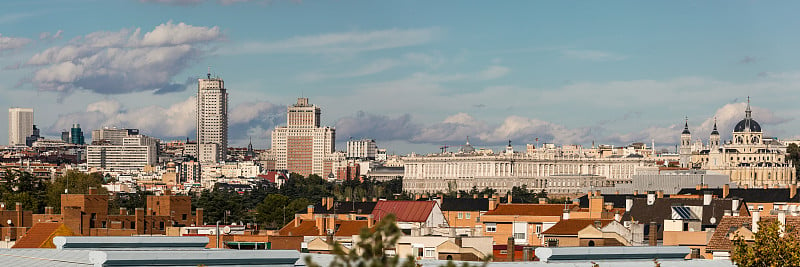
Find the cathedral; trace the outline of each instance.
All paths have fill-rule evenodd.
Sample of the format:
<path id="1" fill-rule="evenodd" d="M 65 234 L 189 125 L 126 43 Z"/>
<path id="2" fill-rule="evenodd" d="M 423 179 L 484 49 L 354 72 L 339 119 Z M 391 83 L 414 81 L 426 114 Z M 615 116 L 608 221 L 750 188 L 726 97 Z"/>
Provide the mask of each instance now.
<path id="1" fill-rule="evenodd" d="M 687 118 L 681 135 L 679 155 L 681 167 L 707 170 L 729 175 L 731 182 L 741 186 L 748 186 L 753 187 L 787 185 L 796 183 L 796 176 L 793 162 L 786 162 L 786 147 L 776 139 L 764 137 L 761 127 L 752 117 L 749 98 L 745 112 L 745 118 L 738 122 L 735 126 L 732 133 L 732 139 L 726 142 L 721 142 L 719 133 L 717 129 L 716 120 L 707 144 L 703 144 L 701 140 L 692 144 Z"/>

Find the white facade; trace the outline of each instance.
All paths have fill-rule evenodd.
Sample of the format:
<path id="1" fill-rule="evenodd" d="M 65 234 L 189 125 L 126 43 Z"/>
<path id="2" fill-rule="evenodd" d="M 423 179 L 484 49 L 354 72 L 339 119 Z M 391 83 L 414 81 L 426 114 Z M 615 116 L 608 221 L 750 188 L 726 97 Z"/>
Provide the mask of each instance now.
<path id="1" fill-rule="evenodd" d="M 378 148 L 375 140 L 371 139 L 361 139 L 357 140 L 349 140 L 347 143 L 347 158 L 350 159 L 356 158 L 361 159 L 375 160 L 377 158 Z"/>
<path id="2" fill-rule="evenodd" d="M 210 73 L 206 79 L 198 79 L 197 108 L 197 129 L 198 159 L 202 162 L 219 162 L 224 161 L 227 150 L 228 140 L 228 95 L 227 90 L 224 86 L 224 81 L 219 78 L 211 78 Z M 216 149 L 204 148 L 203 144 L 216 144 Z M 215 153 L 213 154 L 203 154 L 205 153 Z"/>
<path id="3" fill-rule="evenodd" d="M 97 168 L 107 170 L 128 170 L 135 169 L 139 170 L 149 165 L 152 166 L 156 164 L 157 160 L 157 146 L 158 140 L 154 138 L 142 135 L 131 136 L 124 138 L 122 145 L 91 145 L 87 146 L 87 166 L 90 168 Z"/>
<path id="4" fill-rule="evenodd" d="M 474 185 L 480 188 L 489 187 L 502 192 L 509 190 L 514 186 L 526 184 L 529 189 L 544 189 L 566 193 L 574 189 L 579 190 L 586 186 L 606 186 L 618 184 L 630 183 L 638 168 L 653 165 L 655 159 L 638 157 L 626 158 L 558 157 L 551 155 L 514 153 L 514 154 L 503 153 L 499 155 L 461 154 L 418 156 L 404 157 L 405 171 L 403 181 L 403 189 L 409 192 L 432 192 L 454 190 L 462 190 L 469 191 Z"/>
<path id="5" fill-rule="evenodd" d="M 324 177 L 329 174 L 325 168 L 325 157 L 335 151 L 335 129 L 331 127 L 320 127 L 321 111 L 318 106 L 309 104 L 307 98 L 298 98 L 297 104 L 287 108 L 287 126 L 277 127 L 272 131 L 271 140 L 271 150 L 276 161 L 275 168 L 279 170 L 286 170 L 303 175 L 315 174 Z"/>
<path id="6" fill-rule="evenodd" d="M 9 108 L 9 112 L 8 119 L 9 117 L 8 138 L 9 138 L 8 145 L 12 146 L 17 145 L 26 145 L 26 137 L 27 137 L 33 134 L 33 130 L 34 116 L 32 108 Z"/>

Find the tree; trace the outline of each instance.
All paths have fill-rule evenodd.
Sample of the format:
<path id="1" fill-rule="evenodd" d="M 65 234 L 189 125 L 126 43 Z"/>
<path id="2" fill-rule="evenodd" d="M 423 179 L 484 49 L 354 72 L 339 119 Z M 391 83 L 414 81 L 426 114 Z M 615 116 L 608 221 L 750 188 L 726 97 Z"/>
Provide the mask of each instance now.
<path id="1" fill-rule="evenodd" d="M 790 227 L 786 227 L 785 231 L 781 232 L 781 224 L 775 220 L 762 220 L 758 222 L 759 231 L 755 233 L 753 241 L 748 241 L 737 235 L 732 248 L 731 259 L 737 266 L 800 266 L 800 239 L 798 239 L 798 231 Z"/>
<path id="2" fill-rule="evenodd" d="M 3 176 L 3 182 L 0 186 L 0 200 L 10 206 L 18 202 L 22 204 L 24 210 L 31 210 L 37 212 L 43 211 L 45 203 L 45 198 L 46 186 L 44 182 L 29 172 L 14 170 L 6 170 Z"/>
<path id="3" fill-rule="evenodd" d="M 102 187 L 104 177 L 98 173 L 92 173 L 88 174 L 76 171 L 68 171 L 65 175 L 56 178 L 53 183 L 49 184 L 47 187 L 47 204 L 52 207 L 61 207 L 61 194 L 65 193 L 65 189 L 68 189 L 69 194 L 87 194 L 89 186 L 97 188 L 99 194 L 106 194 L 107 190 Z"/>
<path id="4" fill-rule="evenodd" d="M 789 144 L 787 148 L 787 152 L 786 161 L 790 161 L 794 164 L 796 168 L 796 172 L 800 172 L 800 148 L 797 144 L 791 143 L 793 144 Z"/>
<path id="5" fill-rule="evenodd" d="M 280 228 L 293 219 L 295 214 L 299 211 L 304 210 L 310 203 L 307 199 L 303 198 L 295 199 L 290 201 L 288 197 L 280 194 L 269 194 L 256 208 L 256 220 L 259 224 L 268 228 Z"/>

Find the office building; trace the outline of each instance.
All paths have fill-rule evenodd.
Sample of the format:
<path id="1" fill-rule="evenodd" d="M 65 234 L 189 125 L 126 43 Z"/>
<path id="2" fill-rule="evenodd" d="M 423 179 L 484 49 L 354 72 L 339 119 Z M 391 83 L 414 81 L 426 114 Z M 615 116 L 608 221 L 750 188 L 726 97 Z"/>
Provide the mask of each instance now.
<path id="1" fill-rule="evenodd" d="M 34 116 L 32 108 L 9 108 L 9 112 L 8 117 L 9 117 L 8 138 L 8 145 L 12 146 L 19 145 L 26 145 L 26 137 L 33 135 L 33 130 Z"/>
<path id="2" fill-rule="evenodd" d="M 70 143 L 73 144 L 84 145 L 85 143 L 84 137 L 80 124 L 73 124 L 73 125 L 70 131 Z"/>
<path id="3" fill-rule="evenodd" d="M 331 164 L 325 164 L 325 157 L 334 152 L 335 146 L 335 129 L 331 127 L 320 127 L 321 110 L 318 106 L 309 104 L 308 98 L 298 98 L 297 103 L 287 108 L 287 126 L 277 127 L 273 130 L 271 138 L 272 152 L 276 161 L 276 170 L 286 170 L 306 176 L 310 174 L 315 174 L 325 178 L 334 171 Z"/>
<path id="4" fill-rule="evenodd" d="M 42 139 L 40 135 L 40 130 L 35 126 L 37 125 L 33 125 L 33 132 L 30 136 L 26 137 L 26 143 L 25 141 L 26 146 L 31 147 L 33 146 L 33 143 Z"/>
<path id="5" fill-rule="evenodd" d="M 134 136 L 139 134 L 139 129 L 119 129 L 115 127 L 105 127 L 102 129 L 92 130 L 92 143 L 95 144 L 107 143 L 113 145 L 122 145 L 124 138 Z"/>
<path id="6" fill-rule="evenodd" d="M 131 136 L 123 138 L 122 143 L 117 145 L 107 144 L 99 144 L 87 146 L 87 165 L 91 168 L 98 168 L 106 170 L 140 170 L 147 166 L 152 166 L 156 164 L 157 160 L 157 156 L 158 140 L 154 138 L 143 135 L 131 135 Z"/>
<path id="7" fill-rule="evenodd" d="M 224 161 L 227 153 L 228 137 L 228 94 L 222 79 L 217 77 L 212 78 L 209 72 L 206 79 L 198 79 L 197 106 L 197 129 L 198 159 L 202 162 L 219 162 Z"/>
<path id="8" fill-rule="evenodd" d="M 354 159 L 375 160 L 377 156 L 378 150 L 375 140 L 371 139 L 361 139 L 357 140 L 349 140 L 347 143 L 347 159 Z"/>

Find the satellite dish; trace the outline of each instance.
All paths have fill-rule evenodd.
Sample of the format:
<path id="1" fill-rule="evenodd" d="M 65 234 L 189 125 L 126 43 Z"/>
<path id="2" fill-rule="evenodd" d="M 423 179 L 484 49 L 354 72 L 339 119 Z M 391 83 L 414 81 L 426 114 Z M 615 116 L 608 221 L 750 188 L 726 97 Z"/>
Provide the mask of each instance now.
<path id="1" fill-rule="evenodd" d="M 230 234 L 231 230 L 230 226 L 225 226 L 223 229 L 223 233 L 226 234 Z"/>
<path id="2" fill-rule="evenodd" d="M 716 222 L 716 218 L 712 217 L 711 219 L 710 217 L 710 222 L 711 224 L 715 224 Z"/>

